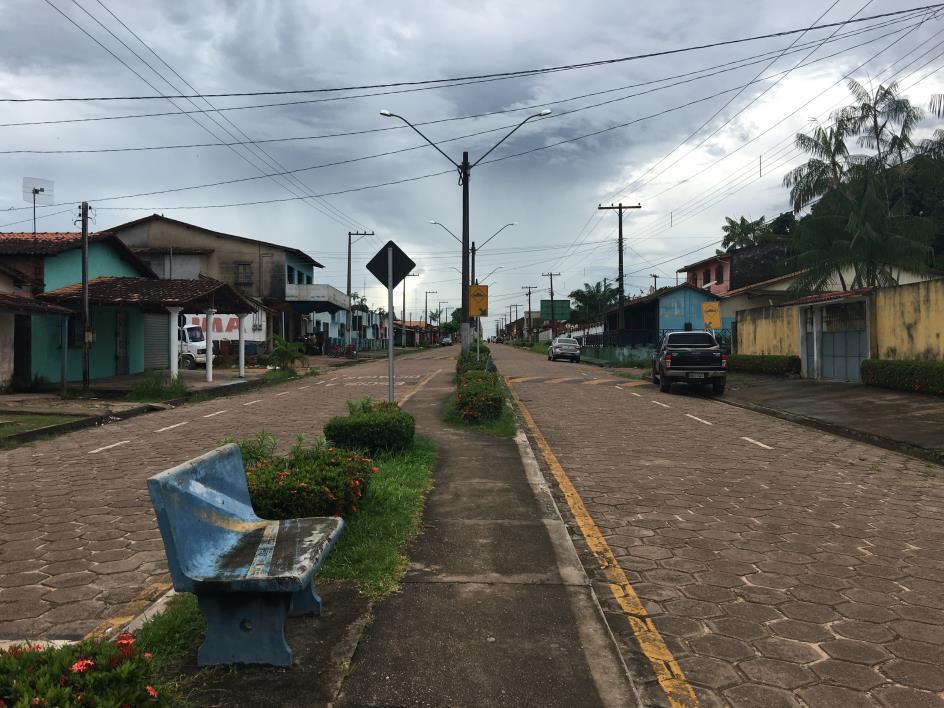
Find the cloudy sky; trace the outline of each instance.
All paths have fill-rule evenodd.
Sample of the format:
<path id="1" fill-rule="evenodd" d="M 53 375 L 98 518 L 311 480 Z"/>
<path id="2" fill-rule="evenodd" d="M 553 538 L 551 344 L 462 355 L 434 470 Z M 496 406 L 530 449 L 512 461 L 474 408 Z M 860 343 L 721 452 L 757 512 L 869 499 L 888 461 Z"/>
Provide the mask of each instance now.
<path id="1" fill-rule="evenodd" d="M 550 107 L 551 117 L 531 121 L 486 159 L 472 171 L 471 236 L 480 244 L 504 224 L 517 221 L 480 251 L 476 271 L 492 285 L 491 315 L 526 302 L 522 286 L 539 286 L 534 299 L 547 296 L 548 272 L 556 272 L 555 290 L 562 293 L 616 274 L 616 215 L 595 210 L 600 201 L 643 205 L 625 217 L 627 291 L 674 282 L 676 268 L 713 252 L 725 216 L 771 217 L 789 207 L 781 176 L 803 159 L 791 148 L 792 135 L 847 100 L 842 78 L 850 73 L 861 81 L 899 80 L 906 95 L 923 108 L 940 85 L 944 20 L 925 12 L 704 49 L 508 79 L 327 92 L 200 99 L 1 103 L 0 124 L 0 220 L 3 230 L 31 230 L 21 193 L 23 176 L 55 181 L 55 204 L 40 208 L 39 230 L 71 230 L 75 202 L 89 200 L 100 229 L 156 212 L 214 229 L 300 247 L 327 266 L 315 278 L 344 289 L 347 231 L 372 228 L 377 234 L 354 245 L 354 288 L 379 305 L 385 298 L 363 266 L 384 241 L 393 239 L 412 255 L 422 276 L 410 279 L 407 309 L 417 318 L 428 289 L 430 305 L 459 303 L 460 247 L 433 219 L 461 233 L 461 193 L 453 167 L 409 129 L 378 114 L 384 108 L 407 117 L 457 161 L 465 149 L 475 161 L 521 119 Z M 713 2 L 672 0 L 655 3 L 491 2 L 227 1 L 7 0 L 0 7 L 0 98 L 122 97 L 193 93 L 183 80 L 202 94 L 337 88 L 487 75 L 662 52 L 910 9 L 921 4 L 879 0 Z M 31 151 L 155 148 L 165 149 L 51 154 Z M 276 172 L 301 170 L 288 177 L 262 177 Z"/>

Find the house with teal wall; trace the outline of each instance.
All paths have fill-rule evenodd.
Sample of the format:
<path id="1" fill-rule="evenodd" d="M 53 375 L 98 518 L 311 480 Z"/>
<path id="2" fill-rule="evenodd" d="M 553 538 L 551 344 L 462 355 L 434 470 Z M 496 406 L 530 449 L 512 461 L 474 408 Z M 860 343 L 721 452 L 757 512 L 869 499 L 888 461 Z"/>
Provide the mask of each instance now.
<path id="1" fill-rule="evenodd" d="M 80 283 L 82 279 L 81 233 L 1 233 L 0 238 L 0 257 L 24 271 L 37 274 L 36 295 Z M 143 372 L 144 368 L 144 314 L 133 304 L 119 306 L 90 304 L 91 330 L 94 338 L 90 348 L 90 379 Z M 28 347 L 28 357 L 21 351 L 20 358 L 29 361 L 30 379 L 42 378 L 54 383 L 61 380 L 63 346 L 65 350 L 67 381 L 82 381 L 82 337 L 81 314 L 77 310 L 63 330 L 61 316 L 36 314 L 17 317 L 28 317 L 28 322 L 20 321 L 18 329 L 21 334 L 15 346 L 19 348 Z M 126 276 L 154 278 L 155 274 L 118 239 L 106 233 L 90 235 L 88 263 L 90 281 L 101 276 Z"/>
<path id="2" fill-rule="evenodd" d="M 607 311 L 605 319 L 606 336 L 614 344 L 625 346 L 643 346 L 654 345 L 664 331 L 704 329 L 702 303 L 719 300 L 717 295 L 689 284 L 684 283 L 676 286 L 662 288 L 644 296 L 625 301 L 621 324 L 618 308 Z"/>

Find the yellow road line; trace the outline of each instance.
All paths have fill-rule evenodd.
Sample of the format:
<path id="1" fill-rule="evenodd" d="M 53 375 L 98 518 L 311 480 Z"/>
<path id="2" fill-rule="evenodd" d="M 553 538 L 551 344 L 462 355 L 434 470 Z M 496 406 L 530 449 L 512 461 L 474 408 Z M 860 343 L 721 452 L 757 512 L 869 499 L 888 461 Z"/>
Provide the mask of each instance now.
<path id="1" fill-rule="evenodd" d="M 562 378 L 551 379 L 544 382 L 547 384 L 558 384 L 566 382 L 580 381 L 582 384 L 584 380 L 582 379 L 571 377 L 564 377 Z"/>
<path id="2" fill-rule="evenodd" d="M 584 381 L 584 385 L 597 385 L 615 383 L 618 381 L 615 379 L 592 379 L 594 380 Z"/>
<path id="3" fill-rule="evenodd" d="M 623 611 L 641 649 L 648 659 L 671 706 L 678 708 L 689 708 L 700 705 L 681 669 L 619 564 L 604 537 L 590 515 L 581 497 L 556 457 L 530 413 L 514 390 L 510 389 L 513 398 L 539 449 L 562 492 L 586 542 L 608 582 L 612 595 Z"/>
<path id="4" fill-rule="evenodd" d="M 623 388 L 628 388 L 642 386 L 647 384 L 650 382 L 643 380 L 628 380 L 620 386 Z"/>
<path id="5" fill-rule="evenodd" d="M 535 380 L 543 378 L 538 376 L 528 376 L 524 377 L 513 377 L 508 379 L 509 382 L 516 383 L 521 383 L 529 381 Z"/>

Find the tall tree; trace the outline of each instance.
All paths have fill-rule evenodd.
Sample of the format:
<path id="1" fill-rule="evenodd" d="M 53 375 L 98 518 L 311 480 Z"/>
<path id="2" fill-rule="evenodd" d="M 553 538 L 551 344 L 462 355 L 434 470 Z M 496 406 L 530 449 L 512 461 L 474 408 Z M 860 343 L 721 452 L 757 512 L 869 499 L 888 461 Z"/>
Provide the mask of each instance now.
<path id="1" fill-rule="evenodd" d="M 725 216 L 726 225 L 722 226 L 722 231 L 725 235 L 722 244 L 722 249 L 729 250 L 749 246 L 758 245 L 766 240 L 770 233 L 770 225 L 763 216 L 755 220 L 748 220 L 742 215 L 738 221 Z"/>
<path id="2" fill-rule="evenodd" d="M 798 133 L 795 138 L 795 147 L 811 155 L 808 161 L 785 175 L 783 179 L 783 186 L 790 188 L 790 197 L 794 212 L 797 213 L 814 200 L 822 196 L 829 190 L 839 190 L 846 177 L 847 166 L 849 162 L 849 151 L 845 143 L 850 131 L 850 123 L 839 116 L 831 126 L 825 126 L 814 120 L 811 134 Z"/>
<path id="3" fill-rule="evenodd" d="M 593 285 L 585 282 L 583 288 L 572 291 L 569 296 L 574 303 L 571 313 L 571 319 L 574 321 L 587 323 L 595 321 L 608 309 L 617 303 L 619 290 L 611 285 L 604 286 L 601 281 Z"/>

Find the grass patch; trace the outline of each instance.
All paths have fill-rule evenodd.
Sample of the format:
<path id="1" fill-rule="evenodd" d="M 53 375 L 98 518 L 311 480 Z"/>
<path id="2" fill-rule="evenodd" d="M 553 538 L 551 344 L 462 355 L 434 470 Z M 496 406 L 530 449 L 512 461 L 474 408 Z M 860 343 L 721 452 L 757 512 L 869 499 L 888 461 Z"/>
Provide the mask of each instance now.
<path id="1" fill-rule="evenodd" d="M 152 662 L 159 675 L 164 675 L 175 670 L 181 659 L 194 650 L 204 637 L 206 626 L 203 618 L 198 609 L 196 596 L 191 594 L 180 594 L 170 599 L 163 612 L 146 622 L 136 634 L 137 640 L 144 649 L 152 653 Z"/>
<path id="2" fill-rule="evenodd" d="M 265 383 L 271 383 L 283 381 L 297 377 L 295 370 L 277 368 L 275 369 L 269 369 L 263 374 L 262 381 Z"/>
<path id="3" fill-rule="evenodd" d="M 134 383 L 127 396 L 129 400 L 140 402 L 157 402 L 167 400 L 183 398 L 187 396 L 188 390 L 182 378 L 172 379 L 163 372 L 154 371 L 146 373 L 143 379 Z"/>
<path id="4" fill-rule="evenodd" d="M 537 342 L 532 344 L 528 350 L 545 356 L 547 355 L 549 344 L 548 342 Z"/>
<path id="5" fill-rule="evenodd" d="M 633 380 L 650 380 L 651 376 L 645 373 L 643 374 L 636 374 L 632 372 L 622 371 L 616 371 L 607 369 L 607 373 L 620 377 Z"/>
<path id="6" fill-rule="evenodd" d="M 24 432 L 55 425 L 71 422 L 82 419 L 82 416 L 54 415 L 42 414 L 14 414 L 0 413 L 0 439 Z"/>
<path id="7" fill-rule="evenodd" d="M 337 544 L 329 554 L 315 579 L 354 581 L 364 595 L 375 599 L 397 589 L 407 563 L 404 547 L 418 533 L 425 496 L 430 487 L 430 477 L 437 458 L 437 448 L 431 440 L 417 435 L 413 449 L 405 453 L 382 456 L 373 461 L 381 470 L 371 480 L 358 513 L 352 516 Z"/>
<path id="8" fill-rule="evenodd" d="M 507 404 L 502 406 L 502 411 L 498 419 L 488 420 L 484 419 L 476 422 L 468 422 L 463 419 L 457 408 L 456 401 L 456 393 L 451 393 L 444 407 L 443 420 L 452 425 L 465 428 L 499 437 L 512 438 L 517 434 L 517 425 L 511 408 Z"/>

